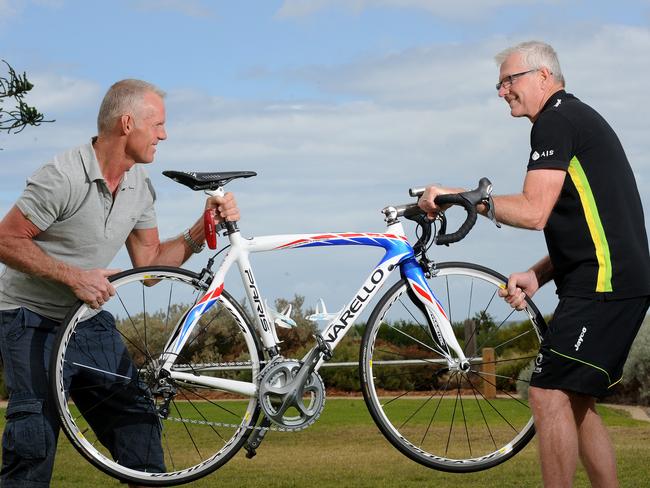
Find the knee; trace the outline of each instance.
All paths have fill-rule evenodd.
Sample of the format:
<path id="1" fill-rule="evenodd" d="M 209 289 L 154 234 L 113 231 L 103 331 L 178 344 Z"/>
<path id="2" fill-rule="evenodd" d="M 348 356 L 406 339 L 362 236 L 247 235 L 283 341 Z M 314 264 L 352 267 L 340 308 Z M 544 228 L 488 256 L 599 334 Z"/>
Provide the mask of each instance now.
<path id="1" fill-rule="evenodd" d="M 529 401 L 533 409 L 543 406 L 546 401 L 548 396 L 547 392 L 548 390 L 541 388 L 531 386 L 528 393 Z"/>
<path id="2" fill-rule="evenodd" d="M 530 387 L 529 392 L 529 402 L 536 422 L 542 418 L 556 417 L 571 412 L 571 406 L 570 397 L 565 391 L 554 389 L 547 389 L 535 387 Z"/>

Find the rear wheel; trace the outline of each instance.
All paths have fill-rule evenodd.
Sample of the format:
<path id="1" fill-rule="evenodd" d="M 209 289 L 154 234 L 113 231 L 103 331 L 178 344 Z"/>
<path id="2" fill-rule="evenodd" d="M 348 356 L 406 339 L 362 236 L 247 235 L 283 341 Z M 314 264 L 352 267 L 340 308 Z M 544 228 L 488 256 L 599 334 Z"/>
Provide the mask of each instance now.
<path id="1" fill-rule="evenodd" d="M 527 398 L 528 384 L 546 325 L 535 305 L 528 299 L 526 311 L 515 311 L 496 293 L 507 281 L 505 277 L 487 268 L 467 263 L 442 263 L 436 266 L 437 273 L 428 281 L 434 293 L 445 308 L 459 342 L 471 364 L 469 371 L 449 367 L 434 336 L 428 318 L 403 279 L 387 291 L 371 314 L 363 339 L 360 361 L 360 377 L 365 400 L 373 418 L 386 438 L 405 455 L 423 465 L 443 471 L 468 472 L 490 468 L 508 459 L 525 446 L 534 435 L 534 426 Z"/>
<path id="2" fill-rule="evenodd" d="M 111 278 L 116 294 L 93 320 L 86 321 L 94 313 L 84 304 L 79 304 L 70 312 L 59 333 L 52 352 L 50 380 L 64 432 L 78 451 L 99 469 L 124 481 L 155 486 L 178 484 L 193 481 L 219 468 L 241 448 L 256 422 L 259 414 L 256 398 L 230 393 L 169 378 L 161 379 L 154 375 L 158 360 L 177 323 L 204 294 L 206 287 L 195 273 L 175 268 L 158 267 L 130 270 Z M 214 305 L 202 315 L 180 353 L 172 370 L 249 382 L 257 378 L 260 368 L 261 354 L 249 320 L 239 305 L 227 292 L 223 292 Z"/>

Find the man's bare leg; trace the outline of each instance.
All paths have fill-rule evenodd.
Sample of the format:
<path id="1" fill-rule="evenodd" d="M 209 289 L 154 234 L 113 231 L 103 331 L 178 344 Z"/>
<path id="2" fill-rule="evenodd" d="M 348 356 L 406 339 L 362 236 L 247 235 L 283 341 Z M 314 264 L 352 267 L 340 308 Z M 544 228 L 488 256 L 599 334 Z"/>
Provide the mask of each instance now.
<path id="1" fill-rule="evenodd" d="M 535 421 L 544 486 L 551 488 L 568 488 L 572 486 L 577 466 L 579 451 L 578 429 L 569 395 L 561 390 L 530 387 L 529 392 L 529 399 Z"/>
<path id="2" fill-rule="evenodd" d="M 580 458 L 586 470 L 593 488 L 615 488 L 619 487 L 615 453 L 609 434 L 595 408 L 595 401 L 593 397 L 571 394 L 571 400 L 578 428 Z"/>

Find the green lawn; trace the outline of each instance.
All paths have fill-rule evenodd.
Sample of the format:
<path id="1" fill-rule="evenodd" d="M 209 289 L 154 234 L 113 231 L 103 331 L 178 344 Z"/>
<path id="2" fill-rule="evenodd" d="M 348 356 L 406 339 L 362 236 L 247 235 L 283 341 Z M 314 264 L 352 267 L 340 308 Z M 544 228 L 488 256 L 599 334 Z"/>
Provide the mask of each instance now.
<path id="1" fill-rule="evenodd" d="M 191 485 L 199 487 L 306 487 L 315 485 L 319 487 L 379 487 L 450 486 L 461 482 L 463 487 L 530 487 L 541 486 L 535 441 L 508 462 L 490 470 L 478 473 L 459 475 L 437 472 L 421 466 L 402 456 L 381 435 L 370 418 L 363 401 L 359 399 L 329 399 L 320 420 L 308 430 L 297 433 L 272 432 L 268 434 L 256 457 L 249 461 L 242 451 L 227 465 L 210 476 Z M 647 486 L 648 463 L 650 459 L 650 423 L 633 420 L 618 411 L 600 407 L 601 413 L 610 429 L 616 448 L 622 487 Z M 100 473 L 83 460 L 62 435 L 52 487 L 124 486 Z M 584 471 L 580 470 L 575 487 L 589 487 Z"/>

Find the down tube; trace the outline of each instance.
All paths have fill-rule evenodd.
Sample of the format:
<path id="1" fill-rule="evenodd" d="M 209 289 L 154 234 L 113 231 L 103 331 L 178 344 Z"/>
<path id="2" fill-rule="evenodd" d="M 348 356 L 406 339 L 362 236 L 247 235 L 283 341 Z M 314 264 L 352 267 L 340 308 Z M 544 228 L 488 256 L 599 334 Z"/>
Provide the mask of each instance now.
<path id="1" fill-rule="evenodd" d="M 381 288 L 389 276 L 404 258 L 408 258 L 408 254 L 391 255 L 388 249 L 386 254 L 382 260 L 376 267 L 350 302 L 339 313 L 335 320 L 331 322 L 327 328 L 323 331 L 322 336 L 324 340 L 330 347 L 333 350 L 345 335 L 366 307 Z"/>

